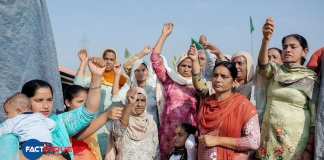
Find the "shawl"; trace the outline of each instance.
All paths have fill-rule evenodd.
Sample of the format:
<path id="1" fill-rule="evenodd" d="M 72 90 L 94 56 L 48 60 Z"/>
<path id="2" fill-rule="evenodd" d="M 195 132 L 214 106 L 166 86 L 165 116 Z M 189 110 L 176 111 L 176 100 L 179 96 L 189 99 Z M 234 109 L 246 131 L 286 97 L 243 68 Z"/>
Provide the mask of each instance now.
<path id="1" fill-rule="evenodd" d="M 129 119 L 129 123 L 126 130 L 126 136 L 135 141 L 140 141 L 146 138 L 150 135 L 155 124 L 155 122 L 152 115 L 148 114 L 146 110 L 147 106 L 145 106 L 145 112 L 140 115 L 139 115 L 132 109 Z M 114 134 L 110 134 L 108 144 L 106 158 L 104 159 L 109 160 L 115 160 L 116 154 L 116 149 L 114 145 L 114 140 L 113 135 Z M 146 92 L 143 88 L 137 87 L 137 92 L 144 95 L 147 101 L 147 96 Z M 111 128 L 111 133 L 112 133 L 112 129 Z"/>
<path id="2" fill-rule="evenodd" d="M 102 82 L 101 83 L 107 86 L 112 87 L 115 79 L 115 72 L 112 70 L 108 71 L 105 71 L 102 78 Z M 119 88 L 120 88 L 128 81 L 126 77 L 122 75 L 121 75 L 119 83 Z M 115 52 L 116 58 L 115 63 L 118 61 L 118 57 L 117 52 L 113 49 L 109 48 L 107 49 L 103 52 L 102 57 L 102 59 L 105 52 L 110 50 L 111 51 Z M 91 78 L 91 74 L 90 72 L 87 76 L 87 77 Z"/>
<path id="3" fill-rule="evenodd" d="M 216 94 L 214 94 L 204 100 L 201 106 L 198 117 L 198 125 L 202 128 L 208 132 L 212 131 L 216 129 L 221 126 L 220 137 L 228 137 L 239 138 L 243 136 L 242 131 L 244 127 L 249 121 L 252 117 L 259 113 L 258 112 L 255 107 L 246 97 L 237 93 L 232 95 L 228 98 L 224 100 L 220 101 L 215 101 Z M 217 148 L 218 155 L 218 159 L 225 160 L 234 160 L 237 153 L 232 150 L 221 147 Z"/>

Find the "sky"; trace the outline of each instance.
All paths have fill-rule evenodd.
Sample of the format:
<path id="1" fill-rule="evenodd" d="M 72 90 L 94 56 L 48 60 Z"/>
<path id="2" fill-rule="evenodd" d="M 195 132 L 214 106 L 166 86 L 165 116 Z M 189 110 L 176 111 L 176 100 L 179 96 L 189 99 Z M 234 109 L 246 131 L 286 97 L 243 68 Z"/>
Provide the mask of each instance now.
<path id="1" fill-rule="evenodd" d="M 172 66 L 172 59 L 175 53 L 178 58 L 180 54 L 187 52 L 190 46 L 191 38 L 198 40 L 201 34 L 207 36 L 207 41 L 215 45 L 225 54 L 232 55 L 239 51 L 245 51 L 251 54 L 256 62 L 262 39 L 262 27 L 268 17 L 273 17 L 275 22 L 275 30 L 269 46 L 281 48 L 281 39 L 285 36 L 291 34 L 299 34 L 303 36 L 307 39 L 310 51 L 307 57 L 307 59 L 317 50 L 324 46 L 324 0 L 314 0 L 310 1 L 302 0 L 274 0 L 270 1 L 248 0 L 233 0 L 229 1 L 225 0 L 166 0 L 160 1 L 138 0 L 134 1 L 116 0 L 98 0 L 94 1 L 86 0 L 73 1 L 53 0 L 48 0 L 47 4 L 54 36 L 59 65 L 72 71 L 76 72 L 80 64 L 80 61 L 77 54 L 80 49 L 86 47 L 90 55 L 100 57 L 105 49 L 109 48 L 113 48 L 117 50 L 120 62 L 125 62 L 124 54 L 126 46 L 132 56 L 139 53 L 147 45 L 154 46 L 161 35 L 163 24 L 167 22 L 174 22 L 174 28 L 172 33 L 165 42 L 162 53 L 167 58 L 169 66 Z M 255 29 L 251 36 L 250 27 L 250 15 L 252 16 L 253 24 Z M 149 55 L 143 58 L 149 62 Z"/>

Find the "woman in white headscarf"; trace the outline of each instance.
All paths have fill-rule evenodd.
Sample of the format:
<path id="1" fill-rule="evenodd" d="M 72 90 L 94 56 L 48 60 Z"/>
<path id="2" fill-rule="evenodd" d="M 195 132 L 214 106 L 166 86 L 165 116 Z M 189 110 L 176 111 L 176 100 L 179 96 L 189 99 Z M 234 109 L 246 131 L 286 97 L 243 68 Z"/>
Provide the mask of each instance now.
<path id="1" fill-rule="evenodd" d="M 130 87 L 130 88 L 126 94 L 127 96 L 127 103 L 125 108 L 120 119 L 113 122 L 111 128 L 111 133 L 110 137 L 107 151 L 106 160 L 160 160 L 159 151 L 159 146 L 157 126 L 154 120 L 152 115 L 148 114 L 146 110 L 147 106 L 148 96 L 143 88 L 138 87 L 134 87 L 134 81 Z"/>
<path id="2" fill-rule="evenodd" d="M 130 81 L 128 81 L 120 90 L 117 84 L 113 86 L 112 95 L 112 102 L 122 102 L 122 104 L 126 105 L 126 98 L 127 100 L 126 94 L 127 92 L 130 88 L 131 82 L 134 81 L 135 86 L 143 88 L 146 91 L 148 99 L 147 106 L 147 110 L 148 114 L 152 115 L 157 125 L 159 122 L 158 113 L 157 109 L 156 92 L 156 76 L 153 71 L 151 66 L 145 61 L 141 59 L 137 59 L 134 63 L 131 69 L 130 74 Z M 114 78 L 118 80 L 121 75 L 121 72 L 122 68 L 120 63 L 119 63 L 113 67 L 116 75 Z"/>
<path id="3" fill-rule="evenodd" d="M 159 108 L 160 118 L 161 124 L 159 130 L 160 143 L 161 159 L 166 159 L 168 155 L 173 149 L 173 132 L 177 125 L 183 123 L 187 123 L 196 126 L 197 109 L 198 101 L 198 95 L 193 85 L 192 80 L 192 61 L 188 57 L 187 53 L 181 55 L 178 60 L 176 64 L 176 71 L 175 71 L 168 67 L 166 59 L 161 55 L 162 48 L 165 41 L 167 37 L 171 34 L 173 27 L 173 23 L 168 23 L 164 25 L 161 37 L 154 48 L 153 52 L 151 55 L 151 60 L 153 68 L 161 85 L 157 85 L 157 95 Z"/>
<path id="4" fill-rule="evenodd" d="M 235 93 L 239 93 L 249 98 L 250 100 L 251 96 L 252 86 L 252 81 L 254 74 L 254 68 L 253 59 L 251 55 L 249 53 L 240 51 L 240 52 L 235 53 L 231 58 L 231 62 L 234 63 L 238 71 L 237 79 L 237 83 L 233 91 Z M 217 56 L 217 60 L 216 63 L 222 62 L 223 61 L 227 61 L 227 59 L 217 47 L 209 43 L 204 44 L 205 49 L 209 49 L 211 53 L 215 54 Z"/>

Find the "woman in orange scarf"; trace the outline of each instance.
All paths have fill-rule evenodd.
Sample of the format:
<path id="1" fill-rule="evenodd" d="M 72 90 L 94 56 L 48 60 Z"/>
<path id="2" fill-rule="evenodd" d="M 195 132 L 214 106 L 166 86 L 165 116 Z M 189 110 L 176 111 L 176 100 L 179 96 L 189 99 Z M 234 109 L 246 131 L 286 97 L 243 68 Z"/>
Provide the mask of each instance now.
<path id="1" fill-rule="evenodd" d="M 198 154 L 198 159 L 201 160 L 238 160 L 247 160 L 249 155 L 249 151 L 256 150 L 258 149 L 260 142 L 260 131 L 258 119 L 258 112 L 253 104 L 249 100 L 249 99 L 240 94 L 231 92 L 235 86 L 237 75 L 237 69 L 233 63 L 224 61 L 215 65 L 213 74 L 212 85 L 216 93 L 205 99 L 202 104 L 198 116 L 199 139 Z"/>
<path id="2" fill-rule="evenodd" d="M 101 87 L 102 95 L 100 106 L 98 113 L 98 116 L 102 114 L 106 111 L 112 108 L 112 104 L 111 97 L 112 88 L 115 78 L 115 74 L 113 70 L 113 68 L 116 63 L 118 59 L 117 52 L 113 49 L 109 48 L 104 51 L 102 57 L 105 62 L 106 62 L 106 69 L 103 75 L 101 83 L 102 83 Z M 79 85 L 85 88 L 90 88 L 91 73 L 84 77 L 84 73 L 88 62 L 89 56 L 86 50 L 81 50 L 79 53 L 79 57 L 81 62 L 80 66 L 74 80 L 74 84 Z M 105 157 L 105 154 L 107 149 L 109 130 L 110 126 L 110 122 L 109 122 L 104 126 L 102 127 L 96 132 L 98 136 L 98 142 L 100 146 L 100 150 L 103 158 Z M 121 88 L 127 81 L 127 79 L 123 76 L 121 76 L 119 82 L 119 88 Z"/>

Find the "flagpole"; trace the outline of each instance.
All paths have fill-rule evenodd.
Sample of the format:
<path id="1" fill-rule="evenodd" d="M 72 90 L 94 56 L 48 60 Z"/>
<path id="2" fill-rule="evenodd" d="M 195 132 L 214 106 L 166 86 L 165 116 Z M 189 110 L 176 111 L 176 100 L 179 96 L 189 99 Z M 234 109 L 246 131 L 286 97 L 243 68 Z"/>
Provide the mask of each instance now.
<path id="1" fill-rule="evenodd" d="M 251 50 L 252 58 L 254 56 L 253 53 L 253 33 L 251 33 Z"/>

